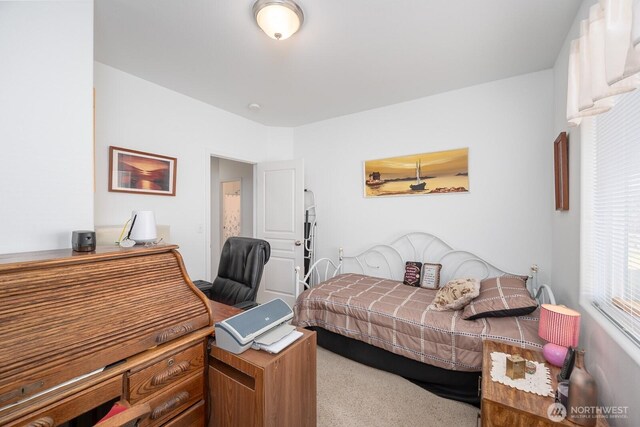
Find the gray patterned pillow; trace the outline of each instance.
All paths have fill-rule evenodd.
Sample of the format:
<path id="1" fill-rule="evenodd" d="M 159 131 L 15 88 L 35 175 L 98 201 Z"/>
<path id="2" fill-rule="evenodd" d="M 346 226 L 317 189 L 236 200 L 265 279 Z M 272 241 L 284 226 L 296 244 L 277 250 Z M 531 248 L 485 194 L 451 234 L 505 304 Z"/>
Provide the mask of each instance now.
<path id="1" fill-rule="evenodd" d="M 456 279 L 449 281 L 446 285 L 439 289 L 432 303 L 428 308 L 435 311 L 458 310 L 464 307 L 472 300 L 479 295 L 480 283 L 477 279 L 471 278 L 465 278 L 463 279 Z"/>
<path id="2" fill-rule="evenodd" d="M 467 320 L 473 320 L 485 317 L 499 317 L 522 316 L 531 313 L 536 309 L 538 305 L 536 300 L 532 298 L 526 287 L 526 278 L 514 276 L 505 276 L 482 280 L 481 284 L 479 296 L 473 300 L 470 304 L 465 307 L 462 317 Z"/>

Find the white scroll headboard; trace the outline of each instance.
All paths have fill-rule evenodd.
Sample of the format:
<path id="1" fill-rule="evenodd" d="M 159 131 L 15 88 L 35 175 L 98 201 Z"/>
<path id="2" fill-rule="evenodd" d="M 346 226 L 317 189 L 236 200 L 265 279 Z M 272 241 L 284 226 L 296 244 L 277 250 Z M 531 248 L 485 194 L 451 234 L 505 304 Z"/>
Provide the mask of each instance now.
<path id="1" fill-rule="evenodd" d="M 512 274 L 498 268 L 470 252 L 461 250 L 455 250 L 438 237 L 428 233 L 414 232 L 402 236 L 389 244 L 377 245 L 353 257 L 344 256 L 342 264 L 342 272 L 360 273 L 371 276 L 403 281 L 405 262 L 410 261 L 416 261 L 442 264 L 441 277 L 440 282 L 444 284 L 453 278 L 468 277 L 474 277 L 481 280 L 486 278 Z"/>
<path id="2" fill-rule="evenodd" d="M 296 282 L 298 290 L 297 295 L 304 290 L 340 273 L 354 273 L 400 281 L 403 280 L 406 261 L 416 261 L 442 264 L 439 284 L 443 285 L 454 278 L 471 277 L 481 280 L 488 278 L 508 275 L 527 276 L 535 279 L 527 281 L 527 287 L 533 297 L 542 302 L 556 303 L 552 290 L 548 285 L 537 285 L 537 266 L 532 266 L 531 275 L 523 273 L 519 274 L 507 272 L 496 267 L 470 252 L 462 250 L 455 250 L 441 239 L 431 234 L 422 232 L 413 232 L 400 237 L 389 244 L 382 244 L 374 246 L 355 256 L 344 256 L 341 248 L 338 263 L 334 263 L 330 258 L 323 258 L 314 263 L 303 278 L 300 267 L 296 267 Z"/>

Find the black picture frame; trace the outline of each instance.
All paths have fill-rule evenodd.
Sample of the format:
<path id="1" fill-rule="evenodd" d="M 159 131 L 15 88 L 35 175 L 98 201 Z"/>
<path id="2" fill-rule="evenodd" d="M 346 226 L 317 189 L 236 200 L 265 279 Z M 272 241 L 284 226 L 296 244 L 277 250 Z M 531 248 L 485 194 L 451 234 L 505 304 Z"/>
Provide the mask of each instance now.
<path id="1" fill-rule="evenodd" d="M 558 375 L 558 381 L 564 381 L 569 379 L 575 363 L 575 350 L 571 347 L 569 347 L 562 367 L 560 372 Z"/>

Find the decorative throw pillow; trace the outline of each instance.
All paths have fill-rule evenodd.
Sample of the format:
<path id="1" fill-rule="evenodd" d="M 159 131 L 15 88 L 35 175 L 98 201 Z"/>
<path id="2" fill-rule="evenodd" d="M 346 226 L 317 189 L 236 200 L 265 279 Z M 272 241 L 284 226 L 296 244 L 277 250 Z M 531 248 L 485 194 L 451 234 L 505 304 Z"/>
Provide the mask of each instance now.
<path id="1" fill-rule="evenodd" d="M 469 278 L 463 279 L 455 279 L 450 281 L 444 286 L 438 290 L 434 299 L 430 306 L 428 308 L 435 311 L 458 310 L 462 308 L 470 302 L 471 300 L 479 295 L 480 285 L 479 281 L 477 279 Z"/>
<path id="2" fill-rule="evenodd" d="M 420 281 L 422 264 L 421 262 L 417 262 L 407 261 L 405 267 L 405 271 L 403 283 L 410 286 L 416 286 L 416 287 L 420 285 Z"/>
<path id="3" fill-rule="evenodd" d="M 538 305 L 535 299 L 532 298 L 526 287 L 526 279 L 518 276 L 503 276 L 483 280 L 480 285 L 480 292 L 478 297 L 465 307 L 462 317 L 467 320 L 473 320 L 485 317 L 501 317 L 520 316 L 528 314 L 534 311 Z"/>
<path id="4" fill-rule="evenodd" d="M 440 285 L 440 272 L 443 264 L 426 263 L 425 261 L 422 268 L 422 279 L 419 285 L 424 288 L 434 289 L 438 289 Z"/>

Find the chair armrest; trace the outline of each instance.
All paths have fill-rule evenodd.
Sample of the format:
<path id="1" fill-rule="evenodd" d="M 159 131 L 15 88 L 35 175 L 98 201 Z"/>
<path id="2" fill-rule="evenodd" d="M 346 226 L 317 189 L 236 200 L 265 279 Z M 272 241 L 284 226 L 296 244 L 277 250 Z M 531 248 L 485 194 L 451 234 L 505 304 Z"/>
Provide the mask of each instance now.
<path id="1" fill-rule="evenodd" d="M 193 282 L 196 287 L 207 296 L 207 298 L 211 299 L 211 290 L 213 287 L 213 283 L 202 280 L 198 280 Z"/>

